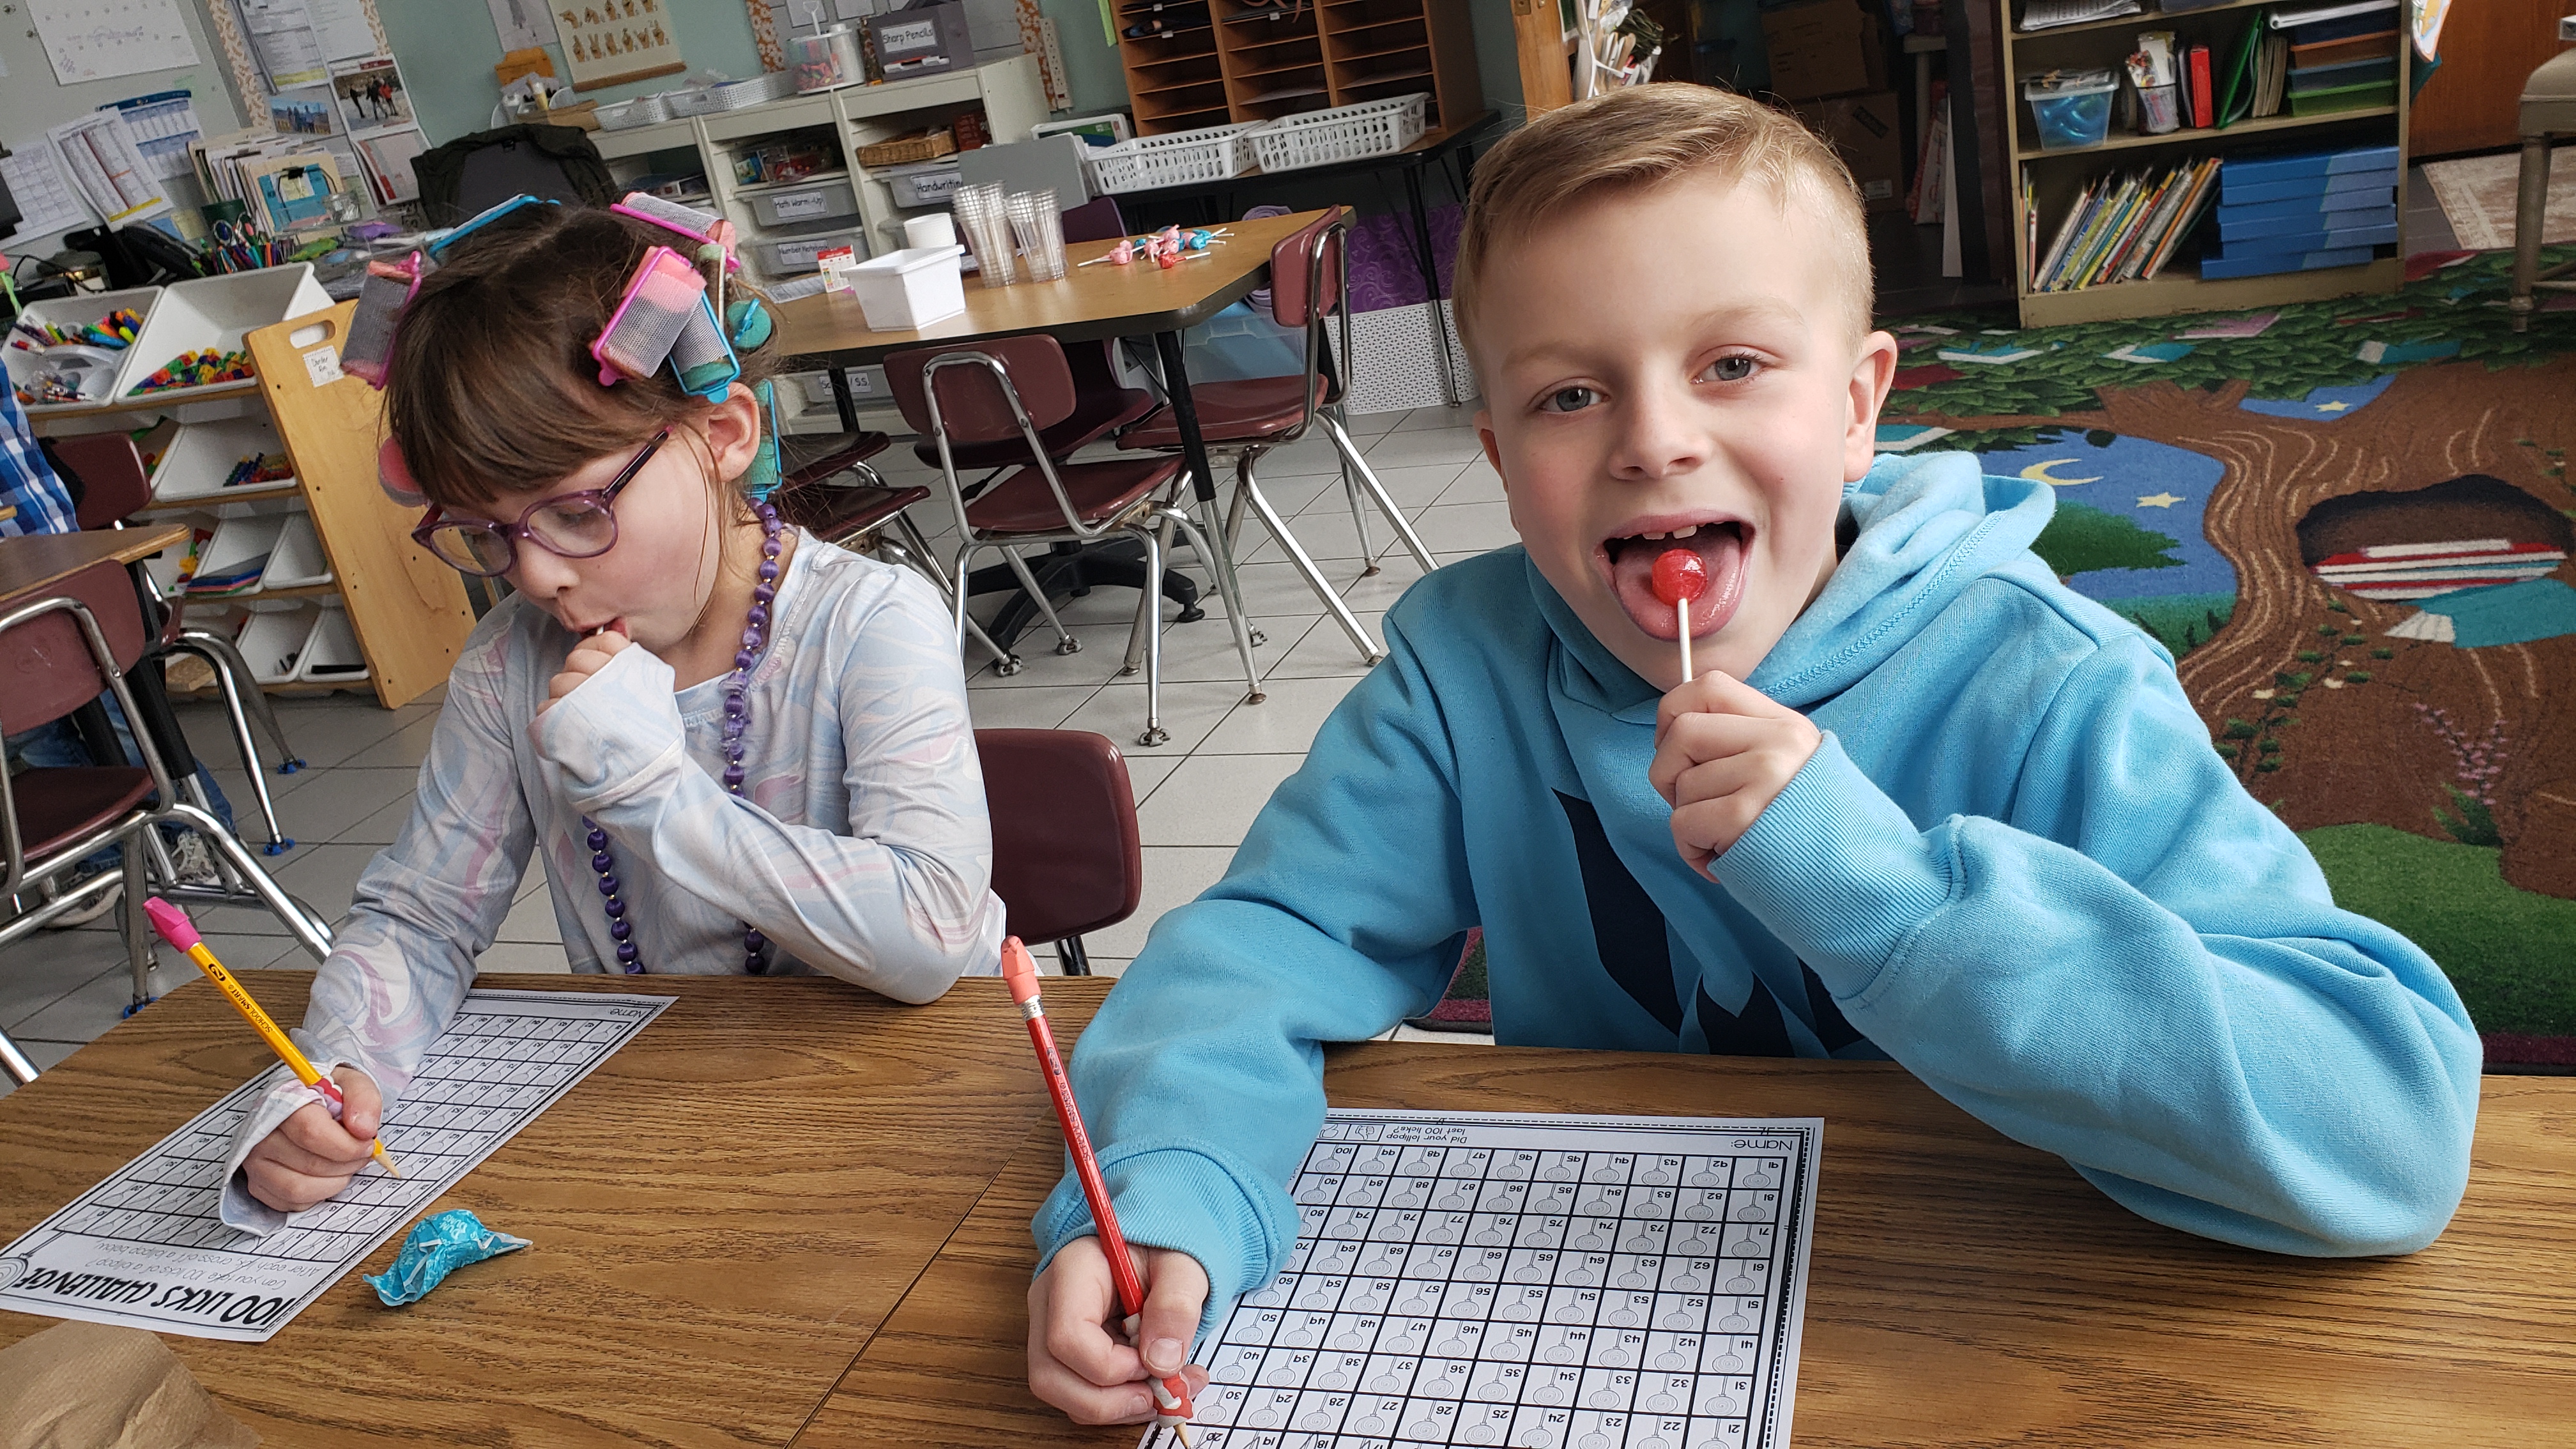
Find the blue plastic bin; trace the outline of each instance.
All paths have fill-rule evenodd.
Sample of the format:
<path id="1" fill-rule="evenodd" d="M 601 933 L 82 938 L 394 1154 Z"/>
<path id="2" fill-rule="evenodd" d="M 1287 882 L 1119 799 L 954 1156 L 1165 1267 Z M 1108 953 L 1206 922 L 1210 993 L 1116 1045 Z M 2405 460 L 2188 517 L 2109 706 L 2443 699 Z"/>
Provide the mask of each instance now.
<path id="1" fill-rule="evenodd" d="M 2047 152 L 2100 146 L 2106 139 L 2113 101 L 2119 85 L 2116 71 L 2105 68 L 2080 71 L 2053 71 L 2023 81 L 2023 95 L 2031 106 L 2040 147 Z"/>

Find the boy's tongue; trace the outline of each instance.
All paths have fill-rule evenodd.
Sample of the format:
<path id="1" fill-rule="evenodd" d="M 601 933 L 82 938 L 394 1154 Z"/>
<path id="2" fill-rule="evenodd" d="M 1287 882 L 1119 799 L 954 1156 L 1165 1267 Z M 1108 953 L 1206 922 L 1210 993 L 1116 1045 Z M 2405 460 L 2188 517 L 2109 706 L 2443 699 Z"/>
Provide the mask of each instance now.
<path id="1" fill-rule="evenodd" d="M 1730 620 L 1743 590 L 1745 564 L 1740 525 L 1703 526 L 1687 539 L 1631 538 L 1620 544 L 1612 565 L 1613 586 L 1620 602 L 1639 629 L 1654 639 L 1670 641 L 1678 638 L 1678 622 L 1674 606 L 1657 597 L 1653 585 L 1654 561 L 1670 549 L 1685 548 L 1697 554 L 1706 572 L 1708 586 L 1691 604 L 1692 633 L 1696 639 L 1718 631 Z"/>

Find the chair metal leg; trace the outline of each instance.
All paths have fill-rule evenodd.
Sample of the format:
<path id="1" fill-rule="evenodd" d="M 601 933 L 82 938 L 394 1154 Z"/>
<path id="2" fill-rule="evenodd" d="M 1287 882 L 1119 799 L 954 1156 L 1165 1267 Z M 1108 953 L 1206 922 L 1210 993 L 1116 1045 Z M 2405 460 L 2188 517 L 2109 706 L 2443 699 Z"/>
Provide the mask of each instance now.
<path id="1" fill-rule="evenodd" d="M 134 841 L 130 836 L 123 852 L 124 899 L 120 908 L 120 926 L 126 942 L 131 972 L 132 996 L 127 1015 L 155 999 L 151 987 L 151 976 L 156 963 L 151 942 L 153 931 L 144 913 L 144 901 L 148 890 L 142 853 L 134 848 Z M 146 825 L 141 833 L 151 833 L 153 827 Z"/>
<path id="2" fill-rule="evenodd" d="M 1123 677 L 1134 674 L 1141 665 L 1148 633 L 1159 629 L 1159 592 L 1140 591 L 1124 656 L 1118 674 Z M 1157 509 L 1146 521 L 1154 521 L 1167 567 L 1171 565 L 1173 529 L 1164 509 Z"/>
<path id="3" fill-rule="evenodd" d="M 1242 607 L 1239 581 L 1220 575 L 1220 588 L 1224 591 L 1228 620 L 1246 674 L 1247 694 L 1243 703 L 1261 704 L 1266 698 L 1261 675 L 1252 650 L 1261 637 L 1252 629 Z M 1208 535 L 1185 513 L 1175 508 L 1163 511 L 1202 559 L 1213 555 Z"/>
<path id="4" fill-rule="evenodd" d="M 274 856 L 293 848 L 296 842 L 284 836 L 264 774 L 264 769 L 251 734 L 240 683 L 219 651 L 232 653 L 231 643 L 209 635 L 197 639 L 192 631 L 170 644 L 172 652 L 186 652 L 205 661 L 213 670 L 256 805 L 269 833 L 262 853 Z M 266 728 L 285 756 L 284 738 L 264 697 L 254 686 L 251 695 Z M 300 759 L 285 758 L 280 773 L 291 773 L 304 765 Z M 245 665 L 241 678 L 249 678 Z"/>
<path id="5" fill-rule="evenodd" d="M 1427 549 L 1362 456 L 1360 450 L 1337 418 L 1328 413 L 1321 419 L 1345 462 L 1347 482 L 1354 474 L 1360 487 L 1367 492 L 1387 518 L 1400 539 L 1426 573 L 1437 567 Z M 1366 548 L 1366 534 L 1363 528 L 1362 543 Z"/>
<path id="6" fill-rule="evenodd" d="M 23 1085 L 34 1081 L 39 1073 L 36 1068 L 4 1031 L 0 1031 L 0 1065 L 17 1084 Z"/>
<path id="7" fill-rule="evenodd" d="M 2524 136 L 2519 165 L 2515 244 L 2511 292 L 2508 308 L 2513 331 L 2525 331 L 2537 303 L 2535 283 L 2544 228 L 2550 168 L 2550 140 L 2549 136 Z"/>
<path id="8" fill-rule="evenodd" d="M 1132 524 L 1128 530 L 1140 539 L 1146 552 L 1146 568 L 1143 595 L 1150 627 L 1146 632 L 1146 676 L 1148 711 L 1145 729 L 1135 740 L 1140 747 L 1155 747 L 1167 743 L 1170 737 L 1159 721 L 1159 690 L 1161 679 L 1160 613 L 1153 603 L 1159 599 L 1163 568 L 1163 545 L 1158 529 Z"/>
<path id="9" fill-rule="evenodd" d="M 1385 656 L 1385 651 L 1354 616 L 1260 490 L 1248 460 L 1238 471 L 1238 493 L 1248 498 L 1260 518 L 1333 618 L 1360 650 L 1366 663 L 1373 665 Z"/>
<path id="10" fill-rule="evenodd" d="M 953 608 L 958 601 L 945 576 L 941 574 L 928 547 L 915 530 L 905 529 L 920 550 L 917 554 L 905 545 L 880 535 L 874 544 L 878 554 L 892 554 L 892 561 L 911 568 L 926 577 Z M 1024 666 L 1018 656 L 1004 649 L 970 616 L 963 621 L 966 634 L 993 656 L 995 672 L 1004 678 L 1018 673 Z M 898 514 L 897 523 L 904 522 Z"/>
<path id="11" fill-rule="evenodd" d="M 1063 976 L 1088 976 L 1092 974 L 1081 939 L 1077 936 L 1063 939 L 1055 943 Z M 5 1042 L 5 1038 L 0 1038 L 0 1042 Z"/>
<path id="12" fill-rule="evenodd" d="M 305 768 L 305 762 L 296 755 L 283 732 L 267 696 L 256 684 L 255 676 L 232 640 L 206 630 L 183 629 L 172 647 L 188 647 L 215 668 L 219 679 L 230 677 L 236 689 L 226 691 L 227 707 L 239 722 L 245 715 L 257 723 L 272 743 L 279 757 L 279 773 L 290 774 Z"/>
<path id="13" fill-rule="evenodd" d="M 1080 651 L 1080 641 L 1070 634 L 1056 614 L 1044 588 L 1035 577 L 1027 563 L 1012 546 L 1002 545 L 1000 551 L 1009 566 L 1048 624 L 1059 635 L 1055 653 L 1066 655 Z M 958 577 L 962 580 L 968 577 L 961 567 Z M 1159 588 L 1159 574 L 1155 574 L 1155 585 Z"/>
<path id="14" fill-rule="evenodd" d="M 961 650 L 970 633 L 997 656 L 996 672 L 1004 676 L 1015 674 L 1024 666 L 1017 655 L 998 644 L 968 614 L 970 596 L 963 588 L 945 589 L 954 609 L 956 646 Z M 956 578 L 962 580 L 968 576 L 968 566 L 974 553 L 991 545 L 971 541 L 961 546 L 956 557 Z"/>
<path id="15" fill-rule="evenodd" d="M 240 840 L 214 817 L 192 805 L 177 802 L 158 813 L 155 823 L 166 819 L 194 828 L 206 837 L 219 856 L 227 860 L 261 904 L 286 925 L 306 951 L 318 962 L 328 958 L 333 943 L 330 926 L 313 915 L 264 872 Z M 139 832 L 139 838 L 157 842 L 157 829 Z"/>

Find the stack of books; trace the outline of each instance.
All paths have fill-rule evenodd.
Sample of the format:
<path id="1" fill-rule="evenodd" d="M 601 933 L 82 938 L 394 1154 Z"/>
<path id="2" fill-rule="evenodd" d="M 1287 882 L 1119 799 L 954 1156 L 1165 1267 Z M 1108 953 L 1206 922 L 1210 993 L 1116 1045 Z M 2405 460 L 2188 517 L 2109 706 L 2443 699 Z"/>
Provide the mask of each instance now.
<path id="1" fill-rule="evenodd" d="M 2399 240 L 2397 188 L 2402 183 L 2402 161 L 2394 144 L 2228 159 L 2218 171 L 2217 246 L 2204 253 L 2200 267 L 2203 281 L 2352 265 L 2372 261 L 2377 246 Z"/>
<path id="2" fill-rule="evenodd" d="M 2222 166 L 2218 157 L 2206 158 L 2100 178 L 2088 185 L 2067 213 L 2044 257 L 2034 252 L 2031 291 L 2066 291 L 2110 283 L 2154 278 L 2207 206 Z M 2026 203 L 2025 210 L 2036 226 L 2035 212 Z"/>
<path id="3" fill-rule="evenodd" d="M 2395 105 L 2397 99 L 2400 10 L 2397 0 L 2345 0 L 2335 3 L 2270 11 L 2269 29 L 2287 35 L 2286 102 L 2292 115 L 2311 115 Z"/>

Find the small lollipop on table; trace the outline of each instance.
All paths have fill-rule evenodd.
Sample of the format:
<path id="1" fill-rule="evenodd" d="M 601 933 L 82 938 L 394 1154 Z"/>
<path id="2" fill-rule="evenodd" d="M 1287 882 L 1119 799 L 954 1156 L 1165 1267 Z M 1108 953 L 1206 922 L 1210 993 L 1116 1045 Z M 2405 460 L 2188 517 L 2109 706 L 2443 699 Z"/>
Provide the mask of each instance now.
<path id="1" fill-rule="evenodd" d="M 1706 591 L 1709 581 L 1704 563 L 1693 549 L 1678 547 L 1664 551 L 1654 562 L 1651 581 L 1652 590 L 1659 600 L 1676 607 L 1682 681 L 1687 684 L 1693 676 L 1691 602 Z"/>

